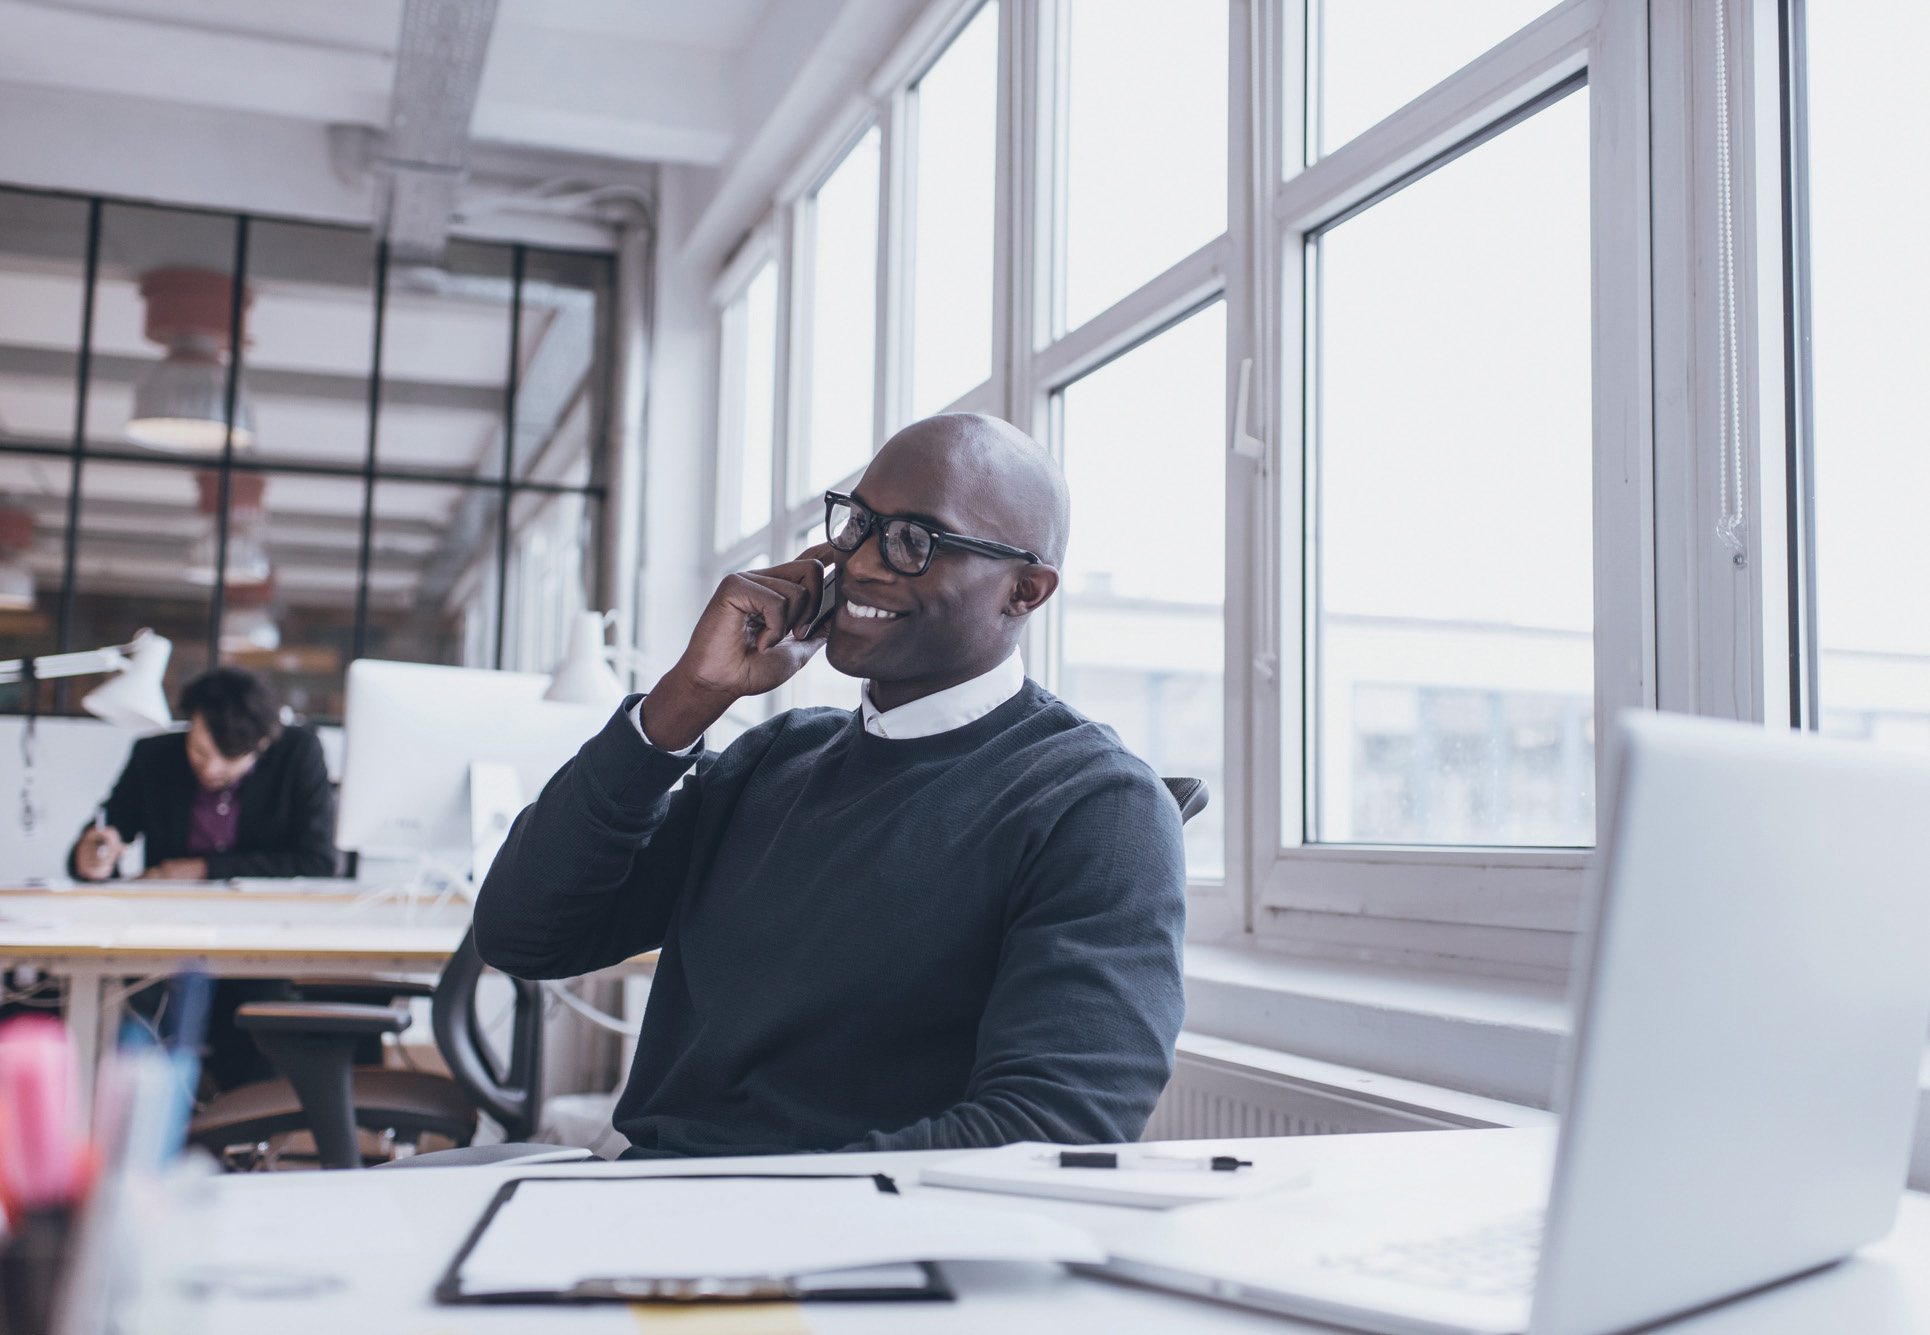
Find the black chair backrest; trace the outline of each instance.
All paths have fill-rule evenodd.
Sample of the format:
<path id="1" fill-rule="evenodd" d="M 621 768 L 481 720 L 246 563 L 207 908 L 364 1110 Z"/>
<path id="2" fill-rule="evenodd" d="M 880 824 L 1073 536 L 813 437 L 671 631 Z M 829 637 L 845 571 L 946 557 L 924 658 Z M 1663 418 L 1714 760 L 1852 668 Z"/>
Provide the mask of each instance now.
<path id="1" fill-rule="evenodd" d="M 477 986 L 485 968 L 475 948 L 472 928 L 442 971 L 431 1004 L 433 1029 L 439 1050 L 457 1083 L 479 1108 L 500 1124 L 508 1141 L 524 1141 L 534 1134 L 540 1119 L 543 1024 L 543 994 L 539 983 L 513 978 L 515 1005 L 508 1062 L 499 1062 L 485 1037 L 476 1006 Z"/>
<path id="2" fill-rule="evenodd" d="M 1209 787 L 1202 778 L 1175 776 L 1163 778 L 1164 782 L 1180 809 L 1183 824 L 1207 807 L 1210 797 Z"/>

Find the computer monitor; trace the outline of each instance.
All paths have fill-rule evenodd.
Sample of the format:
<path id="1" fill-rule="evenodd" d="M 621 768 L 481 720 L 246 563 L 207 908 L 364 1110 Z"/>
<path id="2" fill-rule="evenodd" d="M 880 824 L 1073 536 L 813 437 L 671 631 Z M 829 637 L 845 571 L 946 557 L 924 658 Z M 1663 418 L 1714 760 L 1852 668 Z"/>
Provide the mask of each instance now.
<path id="1" fill-rule="evenodd" d="M 364 863 L 433 862 L 465 872 L 476 859 L 478 877 L 508 822 L 610 717 L 604 706 L 549 702 L 542 698 L 551 681 L 548 675 L 358 659 L 347 673 L 344 755 L 336 834 L 337 847 L 359 853 Z"/>

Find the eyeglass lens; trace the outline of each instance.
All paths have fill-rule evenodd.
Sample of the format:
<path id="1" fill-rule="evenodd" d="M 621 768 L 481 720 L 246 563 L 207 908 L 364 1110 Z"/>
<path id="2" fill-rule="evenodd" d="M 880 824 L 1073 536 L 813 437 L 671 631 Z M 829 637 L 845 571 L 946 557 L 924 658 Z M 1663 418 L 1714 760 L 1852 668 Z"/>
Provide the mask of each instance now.
<path id="1" fill-rule="evenodd" d="M 895 519 L 884 522 L 881 538 L 882 554 L 887 565 L 899 573 L 909 575 L 922 573 L 933 555 L 934 541 L 932 532 L 908 520 Z M 848 502 L 831 502 L 827 516 L 827 538 L 841 551 L 855 551 L 876 522 L 875 516 Z"/>

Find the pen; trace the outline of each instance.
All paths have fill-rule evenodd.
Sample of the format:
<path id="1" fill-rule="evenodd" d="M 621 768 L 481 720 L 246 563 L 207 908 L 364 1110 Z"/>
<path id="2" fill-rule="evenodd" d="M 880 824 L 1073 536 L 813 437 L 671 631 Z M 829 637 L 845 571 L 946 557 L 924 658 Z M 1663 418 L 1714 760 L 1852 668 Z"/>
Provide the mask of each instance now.
<path id="1" fill-rule="evenodd" d="M 1143 1167 L 1160 1169 L 1179 1168 L 1230 1173 L 1253 1163 L 1230 1155 L 1195 1156 L 1142 1153 L 1127 1167 Z M 1113 1151 L 1060 1151 L 1057 1157 L 1059 1168 L 1119 1169 L 1119 1154 Z"/>

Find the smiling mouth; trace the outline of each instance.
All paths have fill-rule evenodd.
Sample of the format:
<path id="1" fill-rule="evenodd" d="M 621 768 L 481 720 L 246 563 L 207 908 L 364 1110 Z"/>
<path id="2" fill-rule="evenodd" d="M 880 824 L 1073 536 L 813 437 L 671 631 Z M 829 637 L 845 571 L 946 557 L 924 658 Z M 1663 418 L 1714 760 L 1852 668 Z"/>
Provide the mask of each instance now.
<path id="1" fill-rule="evenodd" d="M 847 599 L 840 609 L 841 613 L 855 620 L 868 621 L 887 621 L 901 618 L 906 614 L 864 604 Z"/>

